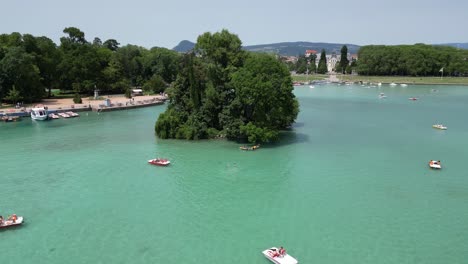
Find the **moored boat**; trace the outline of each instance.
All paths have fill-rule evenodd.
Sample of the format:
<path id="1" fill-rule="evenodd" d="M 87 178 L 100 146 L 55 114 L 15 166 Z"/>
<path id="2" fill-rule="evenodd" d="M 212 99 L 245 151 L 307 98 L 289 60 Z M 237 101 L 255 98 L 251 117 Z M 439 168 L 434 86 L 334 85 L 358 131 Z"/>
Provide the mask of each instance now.
<path id="1" fill-rule="evenodd" d="M 50 113 L 52 114 L 49 114 L 49 118 L 52 119 L 59 119 L 60 117 L 54 113 Z"/>
<path id="2" fill-rule="evenodd" d="M 439 161 L 434 160 L 430 160 L 429 163 L 429 167 L 433 169 L 441 169 L 441 162 Z"/>
<path id="3" fill-rule="evenodd" d="M 412 100 L 414 101 L 419 99 L 415 97 L 411 97 L 407 99 Z"/>
<path id="4" fill-rule="evenodd" d="M 162 166 L 168 166 L 170 163 L 170 161 L 166 159 L 157 158 L 155 159 L 148 160 L 148 164 L 149 163 L 153 165 Z"/>
<path id="5" fill-rule="evenodd" d="M 380 93 L 379 95 L 379 99 L 385 99 L 387 97 L 384 93 Z"/>
<path id="6" fill-rule="evenodd" d="M 79 117 L 79 114 L 76 113 L 71 111 L 68 111 L 64 113 L 68 115 L 71 117 Z"/>
<path id="7" fill-rule="evenodd" d="M 272 247 L 263 251 L 262 250 L 262 254 L 271 261 L 276 264 L 297 264 L 298 262 L 295 258 L 291 256 L 284 251 L 280 252 L 282 250 L 275 247 Z"/>
<path id="8" fill-rule="evenodd" d="M 31 109 L 31 118 L 34 120 L 38 120 L 43 121 L 48 119 L 48 108 L 41 105 L 36 105 L 35 107 Z"/>
<path id="9" fill-rule="evenodd" d="M 447 130 L 447 127 L 441 124 L 436 124 L 431 126 L 434 128 L 443 130 Z"/>
<path id="10" fill-rule="evenodd" d="M 69 115 L 65 113 L 58 113 L 58 115 L 64 118 L 70 118 L 70 115 Z"/>
<path id="11" fill-rule="evenodd" d="M 24 222 L 24 218 L 20 216 L 16 216 L 16 213 L 9 217 L 9 218 L 5 220 L 2 218 L 0 218 L 0 228 L 6 228 L 20 225 Z"/>
<path id="12" fill-rule="evenodd" d="M 21 117 L 19 116 L 2 116 L 1 120 L 5 122 L 15 122 L 19 120 L 20 120 Z"/>

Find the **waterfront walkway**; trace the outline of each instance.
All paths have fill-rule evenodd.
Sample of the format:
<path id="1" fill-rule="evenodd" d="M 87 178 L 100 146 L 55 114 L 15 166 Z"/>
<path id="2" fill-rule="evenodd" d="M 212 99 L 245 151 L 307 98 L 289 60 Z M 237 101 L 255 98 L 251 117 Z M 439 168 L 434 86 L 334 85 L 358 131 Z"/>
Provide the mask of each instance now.
<path id="1" fill-rule="evenodd" d="M 72 99 L 46 99 L 36 104 L 41 104 L 48 107 L 50 113 L 72 111 L 76 112 L 89 111 L 95 111 L 100 112 L 130 109 L 163 104 L 167 99 L 167 97 L 162 95 L 154 95 L 152 96 L 137 96 L 130 99 L 123 96 L 103 96 L 101 100 L 91 100 L 88 98 L 82 98 L 82 104 L 75 104 Z M 6 115 L 13 116 L 22 116 L 26 117 L 30 116 L 31 109 L 34 105 L 23 107 L 19 109 L 13 108 L 15 107 L 0 109 L 0 116 Z M 106 98 L 110 100 L 108 104 Z"/>

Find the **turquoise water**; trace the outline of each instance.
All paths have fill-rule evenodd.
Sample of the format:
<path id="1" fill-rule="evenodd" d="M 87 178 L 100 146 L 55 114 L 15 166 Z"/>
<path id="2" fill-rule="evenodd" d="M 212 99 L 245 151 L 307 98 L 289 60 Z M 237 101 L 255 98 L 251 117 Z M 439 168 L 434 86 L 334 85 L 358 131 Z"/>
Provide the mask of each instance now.
<path id="1" fill-rule="evenodd" d="M 237 143 L 216 140 L 193 142 L 156 139 L 153 130 L 154 122 L 165 106 L 106 113 L 82 113 L 80 118 L 45 122 L 37 122 L 26 119 L 16 123 L 0 123 L 0 213 L 4 215 L 15 213 L 26 217 L 26 225 L 0 231 L 0 252 L 3 262 L 42 263 L 270 263 L 260 252 L 271 246 L 283 246 L 302 263 L 465 263 L 468 258 L 468 174 L 465 167 L 468 149 L 468 88 L 452 86 L 423 86 L 367 88 L 360 86 L 325 85 L 314 88 L 298 87 L 294 90 L 301 103 L 301 112 L 293 130 L 283 133 L 281 143 L 264 145 L 258 151 L 241 152 Z M 172 163 L 170 167 L 157 167 L 146 164 L 147 159 L 166 156 Z M 442 171 L 430 171 L 427 164 L 430 159 L 442 160 Z M 439 122 L 449 127 L 446 131 L 434 130 L 431 125 Z M 388 99 L 377 99 L 380 92 L 387 94 Z M 407 97 L 419 97 L 419 101 L 409 101 Z"/>

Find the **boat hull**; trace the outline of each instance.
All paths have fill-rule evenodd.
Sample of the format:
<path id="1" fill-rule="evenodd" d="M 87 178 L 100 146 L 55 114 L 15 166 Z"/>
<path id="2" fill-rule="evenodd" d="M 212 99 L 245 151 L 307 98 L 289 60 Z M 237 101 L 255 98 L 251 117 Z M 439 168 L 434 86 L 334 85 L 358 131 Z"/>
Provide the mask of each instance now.
<path id="1" fill-rule="evenodd" d="M 18 217 L 15 223 L 12 222 L 14 221 L 9 220 L 5 220 L 3 224 L 1 226 L 0 224 L 0 229 L 8 228 L 11 227 L 18 226 L 22 224 L 23 224 L 24 220 L 24 218 L 22 217 Z"/>
<path id="2" fill-rule="evenodd" d="M 171 163 L 170 162 L 169 160 L 148 160 L 148 163 L 153 165 L 160 166 L 167 166 Z"/>
<path id="3" fill-rule="evenodd" d="M 272 255 L 273 249 L 277 251 L 278 251 L 278 249 L 274 247 L 262 251 L 262 253 L 265 257 L 271 261 L 276 264 L 297 264 L 298 262 L 296 259 L 291 256 L 287 254 L 283 255 L 285 256 L 281 256 L 273 257 Z"/>

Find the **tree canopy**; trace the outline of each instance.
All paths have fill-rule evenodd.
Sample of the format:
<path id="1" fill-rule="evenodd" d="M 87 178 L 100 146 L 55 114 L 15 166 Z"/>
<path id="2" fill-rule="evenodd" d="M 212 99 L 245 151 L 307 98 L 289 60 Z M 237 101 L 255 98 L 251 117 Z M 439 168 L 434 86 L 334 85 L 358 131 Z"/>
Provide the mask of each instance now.
<path id="1" fill-rule="evenodd" d="M 133 86 L 145 87 L 146 92 L 161 92 L 176 78 L 178 65 L 182 56 L 177 52 L 163 48 L 156 47 L 149 49 L 133 45 L 128 45 L 121 47 L 117 40 L 111 38 L 103 42 L 97 36 L 91 42 L 87 41 L 85 33 L 74 27 L 68 27 L 63 30 L 64 35 L 60 40 L 60 44 L 56 45 L 53 41 L 45 37 L 36 37 L 29 34 L 12 33 L 0 35 L 0 100 L 12 102 L 20 98 L 26 102 L 39 101 L 48 94 L 44 91 L 49 90 L 48 96 L 51 96 L 51 89 L 73 90 L 73 92 L 84 94 L 92 94 L 95 88 L 107 93 L 123 93 Z"/>
<path id="2" fill-rule="evenodd" d="M 181 61 L 176 79 L 172 86 L 168 90 L 170 102 L 166 111 L 160 115 L 155 125 L 155 130 L 158 136 L 162 138 L 193 139 L 211 138 L 220 135 L 224 135 L 231 139 L 239 139 L 251 142 L 260 142 L 277 140 L 279 131 L 291 125 L 296 118 L 299 110 L 298 103 L 293 93 L 292 81 L 287 67 L 272 55 L 251 53 L 242 50 L 240 38 L 228 31 L 224 30 L 216 33 L 205 33 L 198 37 L 194 52 L 186 54 Z"/>
<path id="3" fill-rule="evenodd" d="M 322 49 L 319 62 L 317 69 L 317 73 L 322 74 L 324 74 L 328 72 L 327 62 L 326 55 L 326 51 L 323 49 Z"/>
<path id="4" fill-rule="evenodd" d="M 360 49 L 358 54 L 357 69 L 358 73 L 364 75 L 399 75 L 422 76 L 438 76 L 441 68 L 444 68 L 444 72 L 448 75 L 457 76 L 461 74 L 468 74 L 468 50 L 459 50 L 452 47 L 427 45 L 423 44 L 417 44 L 415 45 L 401 45 L 393 46 L 375 45 L 365 46 Z"/>

